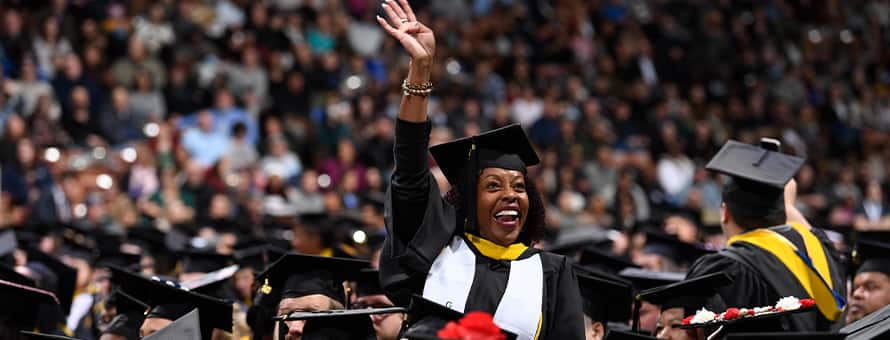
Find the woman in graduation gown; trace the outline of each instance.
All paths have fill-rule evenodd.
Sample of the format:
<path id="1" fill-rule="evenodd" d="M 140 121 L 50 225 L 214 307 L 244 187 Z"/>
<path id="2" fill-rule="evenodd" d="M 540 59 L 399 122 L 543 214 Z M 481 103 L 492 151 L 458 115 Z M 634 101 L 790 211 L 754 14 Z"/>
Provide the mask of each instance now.
<path id="1" fill-rule="evenodd" d="M 388 234 L 380 260 L 381 281 L 389 297 L 398 304 L 405 305 L 413 293 L 460 312 L 483 311 L 491 313 L 499 327 L 518 335 L 518 339 L 584 339 L 581 300 L 572 266 L 565 257 L 531 248 L 545 227 L 543 202 L 527 177 L 526 167 L 538 164 L 539 160 L 521 127 L 514 125 L 435 146 L 429 150 L 453 188 L 443 199 L 428 164 L 427 150 L 431 126 L 427 118 L 428 95 L 432 90 L 430 76 L 435 48 L 435 39 L 432 31 L 419 22 L 406 0 L 390 1 L 383 4 L 388 20 L 378 16 L 378 23 L 393 37 L 398 40 L 411 57 L 409 72 L 402 86 L 403 96 L 396 126 L 394 151 L 396 164 L 386 202 L 386 223 Z"/>

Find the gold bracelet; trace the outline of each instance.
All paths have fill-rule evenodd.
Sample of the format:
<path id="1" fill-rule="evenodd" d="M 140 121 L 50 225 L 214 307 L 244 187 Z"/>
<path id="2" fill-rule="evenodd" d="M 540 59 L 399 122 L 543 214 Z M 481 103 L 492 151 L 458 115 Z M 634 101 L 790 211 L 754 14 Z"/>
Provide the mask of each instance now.
<path id="1" fill-rule="evenodd" d="M 403 96 L 414 96 L 427 97 L 431 93 L 433 89 L 433 85 L 429 81 L 420 85 L 413 85 L 409 83 L 407 79 L 405 79 L 402 84 Z"/>

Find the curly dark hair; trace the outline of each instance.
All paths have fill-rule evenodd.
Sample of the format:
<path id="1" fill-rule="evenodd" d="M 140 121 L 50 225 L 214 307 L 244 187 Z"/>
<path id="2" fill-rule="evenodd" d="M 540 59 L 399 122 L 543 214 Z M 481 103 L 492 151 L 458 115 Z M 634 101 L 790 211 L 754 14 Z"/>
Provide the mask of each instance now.
<path id="1" fill-rule="evenodd" d="M 546 227 L 546 213 L 543 200 L 540 193 L 532 181 L 526 175 L 525 179 L 526 187 L 526 191 L 529 198 L 529 209 L 526 220 L 520 233 L 517 240 L 527 246 L 531 246 L 543 237 Z M 465 210 L 463 206 L 463 200 L 457 187 L 453 186 L 445 195 L 445 201 L 455 207 L 457 220 L 461 225 L 458 226 L 458 230 L 462 230 L 463 226 L 462 224 L 466 217 Z"/>

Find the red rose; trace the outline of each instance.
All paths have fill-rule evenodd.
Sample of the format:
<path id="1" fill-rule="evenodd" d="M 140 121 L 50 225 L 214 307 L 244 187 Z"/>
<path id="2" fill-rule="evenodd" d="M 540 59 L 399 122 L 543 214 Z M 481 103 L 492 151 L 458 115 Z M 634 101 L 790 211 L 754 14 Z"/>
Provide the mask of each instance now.
<path id="1" fill-rule="evenodd" d="M 776 310 L 774 311 L 778 312 L 782 312 L 785 310 L 781 307 L 778 307 L 774 309 Z"/>
<path id="2" fill-rule="evenodd" d="M 802 299 L 799 301 L 801 305 L 802 308 L 809 308 L 815 306 L 816 302 L 812 299 L 807 299 L 809 298 L 805 299 Z"/>
<path id="3" fill-rule="evenodd" d="M 754 316 L 755 314 L 755 313 L 754 309 L 748 309 L 747 311 L 747 315 L 750 316 Z"/>
<path id="4" fill-rule="evenodd" d="M 740 312 L 738 308 L 733 307 L 727 309 L 724 314 L 724 319 L 727 320 L 732 320 L 738 318 L 740 314 Z"/>
<path id="5" fill-rule="evenodd" d="M 694 317 L 694 315 L 689 315 L 691 316 L 688 316 L 682 320 L 682 325 L 687 325 L 691 324 L 691 322 Z"/>
<path id="6" fill-rule="evenodd" d="M 500 332 L 500 328 L 495 324 L 491 315 L 484 312 L 469 312 L 458 323 L 450 322 L 442 329 L 437 334 L 438 337 L 451 340 L 505 340 L 506 336 Z"/>
<path id="7" fill-rule="evenodd" d="M 447 323 L 444 328 L 438 331 L 437 335 L 439 338 L 452 340 L 451 339 L 457 340 L 461 338 L 461 331 L 460 327 L 457 323 L 452 321 Z"/>

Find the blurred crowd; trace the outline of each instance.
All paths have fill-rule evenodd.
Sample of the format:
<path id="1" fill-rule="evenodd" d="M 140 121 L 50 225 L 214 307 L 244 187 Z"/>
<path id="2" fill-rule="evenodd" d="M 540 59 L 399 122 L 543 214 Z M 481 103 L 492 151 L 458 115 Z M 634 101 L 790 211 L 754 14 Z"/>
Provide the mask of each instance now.
<path id="1" fill-rule="evenodd" d="M 2 176 L 1 227 L 26 230 L 38 225 L 69 225 L 91 234 L 126 235 L 135 228 L 185 235 L 191 247 L 211 246 L 225 255 L 246 239 L 278 237 L 296 250 L 313 253 L 300 230 L 286 228 L 297 216 L 320 214 L 354 221 L 347 233 L 335 233 L 323 239 L 360 246 L 383 235 L 383 197 L 392 168 L 393 127 L 409 58 L 373 21 L 380 8 L 378 0 L 215 0 L 155 1 L 9 0 L 0 5 L 0 86 L 0 157 Z M 814 1 L 520 0 L 410 1 L 438 37 L 431 112 L 433 144 L 518 122 L 526 128 L 544 162 L 530 171 L 547 205 L 549 239 L 583 228 L 610 230 L 614 253 L 634 255 L 638 247 L 632 235 L 643 227 L 658 229 L 690 243 L 704 242 L 719 248 L 720 177 L 704 170 L 705 163 L 728 138 L 755 144 L 762 135 L 781 139 L 784 151 L 808 158 L 797 178 L 800 208 L 814 226 L 831 229 L 839 245 L 850 230 L 890 230 L 888 195 L 890 156 L 890 2 L 885 0 Z"/>

